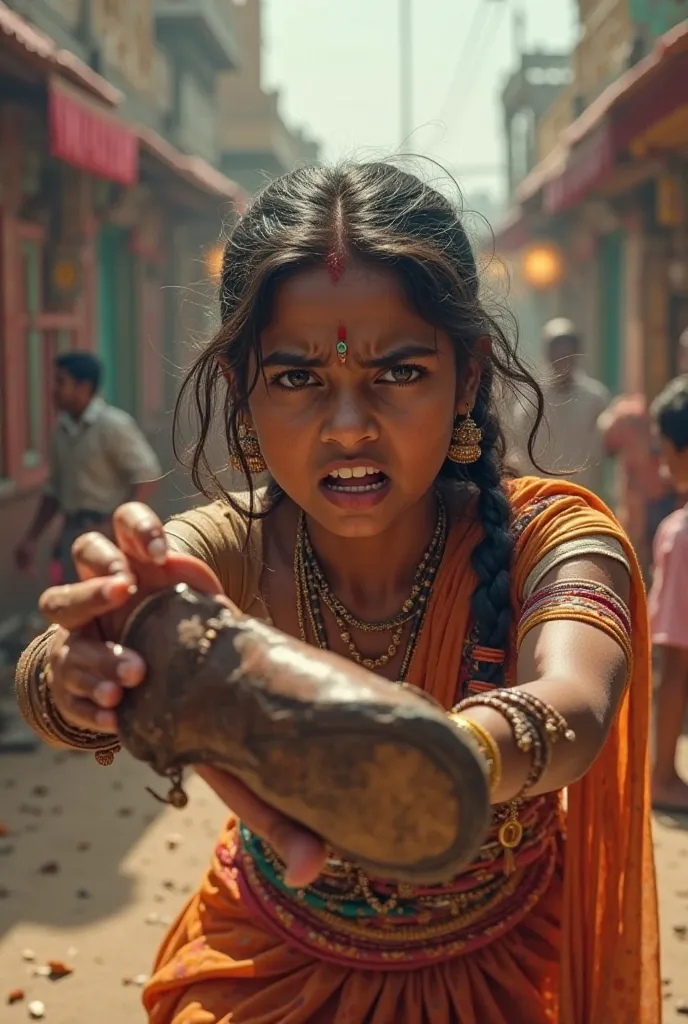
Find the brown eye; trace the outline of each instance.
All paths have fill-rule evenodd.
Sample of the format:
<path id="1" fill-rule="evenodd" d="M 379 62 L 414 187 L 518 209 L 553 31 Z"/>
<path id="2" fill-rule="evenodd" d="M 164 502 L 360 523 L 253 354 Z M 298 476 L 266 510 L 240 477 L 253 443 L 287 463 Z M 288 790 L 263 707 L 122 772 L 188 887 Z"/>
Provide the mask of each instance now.
<path id="1" fill-rule="evenodd" d="M 289 390 L 300 390 L 314 383 L 313 375 L 308 370 L 294 369 L 277 374 L 273 379 L 274 383 L 283 388 Z"/>
<path id="2" fill-rule="evenodd" d="M 401 364 L 388 370 L 379 378 L 380 382 L 399 384 L 401 385 L 413 383 L 421 378 L 426 373 L 425 368 L 409 364 Z"/>

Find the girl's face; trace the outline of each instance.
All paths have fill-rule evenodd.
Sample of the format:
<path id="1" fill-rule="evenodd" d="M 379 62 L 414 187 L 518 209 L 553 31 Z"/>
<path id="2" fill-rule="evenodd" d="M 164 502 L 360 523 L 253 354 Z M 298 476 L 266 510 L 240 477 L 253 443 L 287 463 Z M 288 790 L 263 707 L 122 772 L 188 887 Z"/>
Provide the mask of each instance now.
<path id="1" fill-rule="evenodd" d="M 446 457 L 455 416 L 473 405 L 479 381 L 479 368 L 473 361 L 459 382 L 453 347 L 448 337 L 420 318 L 410 307 L 393 272 L 352 263 L 336 281 L 325 268 L 302 271 L 278 286 L 271 322 L 261 335 L 263 374 L 250 399 L 251 420 L 270 472 L 289 497 L 324 528 L 341 537 L 370 537 L 381 533 L 402 514 L 427 496 Z"/>

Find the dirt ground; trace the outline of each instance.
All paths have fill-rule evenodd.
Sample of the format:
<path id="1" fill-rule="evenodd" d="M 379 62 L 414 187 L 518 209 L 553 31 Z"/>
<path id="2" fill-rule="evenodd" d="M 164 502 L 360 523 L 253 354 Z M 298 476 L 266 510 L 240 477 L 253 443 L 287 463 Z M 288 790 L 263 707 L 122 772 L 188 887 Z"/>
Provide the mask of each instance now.
<path id="1" fill-rule="evenodd" d="M 47 1024 L 115 1024 L 144 1022 L 139 986 L 149 971 L 158 941 L 201 876 L 224 813 L 221 805 L 197 778 L 189 781 L 190 806 L 181 812 L 160 807 L 143 787 L 157 784 L 151 773 L 122 754 L 111 768 L 99 768 L 89 756 L 57 754 L 44 748 L 39 753 L 0 756 L 0 821 L 6 834 L 0 840 L 0 1022 L 11 1024 L 29 1019 L 29 1003 L 38 1000 L 44 1004 Z M 655 826 L 662 922 L 665 1023 L 682 1019 L 678 1006 L 688 1006 L 688 821 L 657 820 Z M 45 976 L 49 960 L 73 967 L 73 972 L 57 981 Z M 23 990 L 24 998 L 8 1006 L 11 991 Z M 683 761 L 688 772 L 688 740 L 684 740 Z"/>

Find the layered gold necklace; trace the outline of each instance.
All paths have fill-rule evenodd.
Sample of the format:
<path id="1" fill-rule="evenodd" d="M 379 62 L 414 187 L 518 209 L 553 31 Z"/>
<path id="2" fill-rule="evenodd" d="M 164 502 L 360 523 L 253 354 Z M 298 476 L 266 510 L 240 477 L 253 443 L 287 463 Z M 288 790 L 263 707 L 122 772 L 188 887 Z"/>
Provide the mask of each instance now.
<path id="1" fill-rule="evenodd" d="M 388 619 L 375 622 L 366 622 L 353 615 L 333 593 L 314 552 L 308 533 L 305 515 L 302 511 L 299 517 L 294 556 L 294 573 L 297 597 L 297 612 L 301 639 L 307 643 L 306 617 L 317 646 L 322 649 L 328 648 L 323 609 L 327 608 L 335 620 L 341 639 L 353 660 L 371 670 L 386 666 L 399 651 L 405 627 L 410 624 L 407 642 L 398 679 L 405 680 L 420 634 L 433 584 L 443 556 L 447 533 L 447 518 L 446 507 L 441 495 L 437 493 L 437 516 L 433 536 L 416 571 L 411 592 L 396 615 Z M 352 637 L 352 629 L 367 633 L 392 633 L 391 639 L 385 650 L 376 657 L 366 657 L 357 647 Z"/>

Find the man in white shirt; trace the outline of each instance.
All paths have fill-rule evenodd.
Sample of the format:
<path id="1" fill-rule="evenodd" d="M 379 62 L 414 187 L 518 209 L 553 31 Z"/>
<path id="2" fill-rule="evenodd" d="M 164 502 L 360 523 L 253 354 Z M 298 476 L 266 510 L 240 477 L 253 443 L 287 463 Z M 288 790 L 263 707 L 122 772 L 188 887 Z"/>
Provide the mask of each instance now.
<path id="1" fill-rule="evenodd" d="M 136 423 L 128 413 L 109 405 L 98 394 L 102 372 L 100 361 L 89 352 L 71 352 L 58 357 L 55 363 L 54 401 L 60 414 L 51 438 L 50 475 L 34 519 L 25 536 L 14 552 L 18 568 L 27 569 L 33 564 L 39 540 L 57 514 L 63 514 L 63 527 L 60 545 L 63 582 L 75 578 L 71 557 L 71 544 L 80 534 L 93 529 L 108 533 L 112 514 L 119 504 L 131 500 L 147 501 L 161 473 L 158 459 Z"/>
<path id="2" fill-rule="evenodd" d="M 557 318 L 546 325 L 543 332 L 543 342 L 550 373 L 542 384 L 545 401 L 545 415 L 534 442 L 534 462 L 528 453 L 528 439 L 535 420 L 535 409 L 520 402 L 516 403 L 512 418 L 511 443 L 508 459 L 510 465 L 519 475 L 564 476 L 598 494 L 602 493 L 604 452 L 597 421 L 610 402 L 610 393 L 602 383 L 590 377 L 580 368 L 581 338 L 572 320 Z"/>

